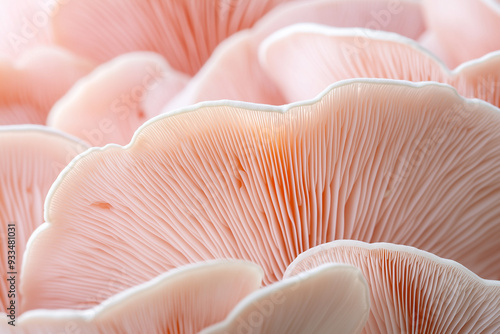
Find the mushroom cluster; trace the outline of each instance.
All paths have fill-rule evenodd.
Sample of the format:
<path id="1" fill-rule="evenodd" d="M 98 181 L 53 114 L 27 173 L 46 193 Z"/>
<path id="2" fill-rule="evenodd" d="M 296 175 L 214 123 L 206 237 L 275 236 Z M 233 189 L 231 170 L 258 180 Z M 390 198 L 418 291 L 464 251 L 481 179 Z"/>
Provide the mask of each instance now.
<path id="1" fill-rule="evenodd" d="M 500 333 L 500 38 L 488 32 L 500 30 L 500 2 L 493 0 L 208 0 L 204 1 L 178 0 L 24 0 L 16 2 L 0 1 L 0 310 L 0 333 L 46 334 L 53 333 L 207 333 Z"/>

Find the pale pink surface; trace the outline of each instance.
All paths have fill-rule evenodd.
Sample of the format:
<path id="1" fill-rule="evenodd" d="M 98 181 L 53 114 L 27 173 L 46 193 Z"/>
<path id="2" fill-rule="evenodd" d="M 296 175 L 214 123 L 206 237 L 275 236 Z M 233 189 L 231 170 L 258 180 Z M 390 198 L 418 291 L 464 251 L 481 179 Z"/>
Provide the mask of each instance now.
<path id="1" fill-rule="evenodd" d="M 429 28 L 434 34 L 436 39 L 439 43 L 440 50 L 444 52 L 448 61 L 447 64 L 451 69 L 466 61 L 481 57 L 486 54 L 493 51 L 500 50 L 500 38 L 498 33 L 500 30 L 500 3 L 496 0 L 423 0 L 422 3 Z"/>
<path id="2" fill-rule="evenodd" d="M 318 25 L 308 24 L 288 27 L 269 37 L 262 45 L 260 52 L 260 58 L 263 66 L 269 75 L 279 86 L 289 102 L 310 98 L 315 96 L 328 85 L 337 81 L 353 78 L 383 78 L 416 81 L 435 81 L 449 84 L 455 87 L 460 95 L 472 98 L 480 98 L 500 108 L 500 50 L 483 58 L 466 63 L 452 71 L 446 68 L 441 61 L 422 48 L 414 41 L 392 33 L 359 29 L 339 29 Z"/>
<path id="3" fill-rule="evenodd" d="M 225 321 L 204 330 L 199 334 L 251 333 L 296 334 L 310 333 L 321 334 L 339 334 L 360 333 L 368 318 L 370 306 L 369 291 L 366 282 L 358 268 L 346 265 L 329 264 L 312 270 L 306 273 L 284 280 L 262 289 L 256 293 L 250 295 L 238 304 Z"/>
<path id="4" fill-rule="evenodd" d="M 31 50 L 15 61 L 7 58 L 0 59 L 0 125 L 21 124 L 33 123 L 38 124 L 45 124 L 48 112 L 55 102 L 80 78 L 90 72 L 93 67 L 91 63 L 70 53 L 65 50 L 53 47 L 44 47 Z"/>
<path id="5" fill-rule="evenodd" d="M 94 308 L 82 311 L 68 310 L 37 310 L 25 313 L 17 319 L 15 328 L 1 324 L 0 329 L 3 333 L 49 334 L 60 333 L 87 333 L 118 334 L 127 333 L 132 334 L 143 333 L 194 334 L 206 327 L 223 320 L 241 299 L 259 289 L 263 271 L 251 262 L 219 260 L 182 267 L 156 277 L 152 280 L 119 293 Z M 105 290 L 111 285 L 117 284 L 114 280 L 114 276 L 110 274 L 108 283 L 99 288 Z M 365 285 L 361 293 L 369 294 Z M 128 275 L 125 271 L 118 275 Z"/>
<path id="6" fill-rule="evenodd" d="M 53 17 L 54 42 L 77 53 L 99 62 L 105 62 L 123 53 L 135 51 L 152 51 L 163 55 L 171 66 L 175 69 L 191 75 L 197 72 L 215 48 L 221 41 L 237 31 L 250 27 L 267 12 L 279 4 L 290 0 L 270 0 L 254 1 L 232 0 L 182 1 L 174 0 L 129 0 L 125 1 L 109 0 L 71 0 L 61 7 L 58 14 Z"/>
<path id="7" fill-rule="evenodd" d="M 44 127 L 34 126 L 10 126 L 0 128 L 0 233 L 2 237 L 0 253 L 1 278 L 0 285 L 0 312 L 4 313 L 10 302 L 8 297 L 7 272 L 18 272 L 16 281 L 18 285 L 20 276 L 23 257 L 27 241 L 32 233 L 43 221 L 43 206 L 45 197 L 50 187 L 62 169 L 78 154 L 88 147 L 82 143 L 57 132 Z M 7 241 L 8 224 L 15 224 L 16 245 L 15 252 L 15 270 L 9 270 L 7 259 L 8 254 Z M 18 312 L 21 299 L 17 288 L 16 308 Z M 2 323 L 6 320 L 2 317 Z"/>
<path id="8" fill-rule="evenodd" d="M 345 240 L 334 242 L 316 247 L 300 255 L 288 268 L 285 277 L 290 277 L 328 263 L 344 263 L 359 267 L 368 283 L 371 294 L 370 316 L 362 333 L 489 333 L 494 334 L 500 332 L 500 282 L 481 279 L 464 267 L 453 261 L 442 259 L 432 254 L 410 247 L 391 244 L 367 244 L 362 242 Z"/>
<path id="9" fill-rule="evenodd" d="M 89 294 L 94 297 L 111 272 L 123 268 L 130 274 L 118 282 L 125 286 L 139 284 L 167 270 L 184 264 L 217 258 L 241 258 L 257 263 L 265 270 L 265 284 L 279 280 L 289 263 L 300 253 L 316 245 L 338 239 L 355 239 L 372 242 L 387 241 L 415 246 L 462 263 L 483 277 L 499 279 L 500 244 L 500 206 L 500 175 L 497 171 L 500 160 L 499 110 L 481 101 L 465 101 L 450 88 L 442 85 L 370 80 L 341 83 L 316 102 L 282 108 L 249 104 L 211 104 L 192 111 L 158 117 L 142 127 L 129 147 L 114 146 L 88 151 L 68 167 L 46 202 L 46 221 L 50 223 L 32 242 L 32 255 L 28 258 L 22 290 L 30 299 L 25 299 L 24 310 L 39 308 L 82 308 L 91 306 L 119 291 L 112 288 L 98 300 L 83 304 Z"/>
<path id="10" fill-rule="evenodd" d="M 165 107 L 165 112 L 202 101 L 212 100 L 227 99 L 278 105 L 286 102 L 279 89 L 262 69 L 258 59 L 258 48 L 263 39 L 275 31 L 286 26 L 301 22 L 311 22 L 340 27 L 367 27 L 396 32 L 404 36 L 416 39 L 421 35 L 425 28 L 419 1 L 411 1 L 395 2 L 391 0 L 315 0 L 302 2 L 293 2 L 282 5 L 273 10 L 264 17 L 250 30 L 238 33 L 222 43 L 214 52 L 211 57 L 183 91 Z"/>
<path id="11" fill-rule="evenodd" d="M 107 63 L 101 65 L 71 88 L 63 98 L 59 100 L 49 114 L 48 125 L 81 138 L 93 146 L 103 146 L 108 143 L 126 144 L 130 141 L 135 130 L 147 120 L 159 114 L 163 105 L 173 96 L 183 88 L 189 79 L 187 75 L 173 70 L 160 55 L 149 52 L 135 52 L 120 56 Z"/>
<path id="12" fill-rule="evenodd" d="M 33 48 L 43 45 L 47 45 L 51 43 L 52 35 L 51 37 L 50 18 L 54 8 L 53 4 L 60 0 L 46 0 L 42 1 L 34 0 L 20 0 L 16 1 L 6 0 L 0 0 L 0 56 L 5 56 L 14 59 Z"/>

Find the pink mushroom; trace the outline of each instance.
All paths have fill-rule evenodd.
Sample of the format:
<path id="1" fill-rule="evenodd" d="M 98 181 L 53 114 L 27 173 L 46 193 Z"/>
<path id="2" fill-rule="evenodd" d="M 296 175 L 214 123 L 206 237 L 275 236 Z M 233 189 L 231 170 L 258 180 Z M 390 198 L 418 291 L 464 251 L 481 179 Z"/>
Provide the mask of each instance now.
<path id="1" fill-rule="evenodd" d="M 47 114 L 57 100 L 62 97 L 71 86 L 80 78 L 92 70 L 92 64 L 86 60 L 79 58 L 63 49 L 55 48 L 37 48 L 25 53 L 18 59 L 14 61 L 8 58 L 0 58 L 0 101 L 0 125 L 23 124 L 29 123 L 40 124 L 45 124 Z"/>
<path id="2" fill-rule="evenodd" d="M 280 280 L 289 263 L 309 248 L 337 239 L 356 239 L 369 242 L 386 241 L 414 246 L 460 262 L 483 277 L 500 278 L 499 261 L 500 175 L 497 171 L 500 160 L 500 114 L 497 108 L 478 100 L 463 100 L 451 87 L 434 83 L 418 84 L 398 81 L 366 79 L 342 82 L 330 88 L 315 100 L 279 107 L 232 102 L 207 103 L 155 118 L 144 125 L 126 148 L 114 145 L 89 150 L 71 163 L 63 172 L 47 198 L 44 226 L 31 241 L 21 289 L 25 296 L 22 310 L 65 308 L 83 309 L 94 306 L 122 289 L 112 288 L 103 295 L 98 293 L 100 287 L 109 277 L 109 273 L 124 268 L 129 274 L 118 279 L 120 286 L 131 287 L 181 265 L 219 258 L 233 258 L 249 260 L 263 267 L 266 285 Z"/>
<path id="3" fill-rule="evenodd" d="M 465 63 L 451 71 L 438 59 L 414 41 L 399 35 L 386 32 L 361 29 L 341 29 L 311 24 L 288 26 L 272 35 L 262 43 L 260 51 L 260 61 L 268 76 L 276 82 L 288 102 L 310 98 L 314 96 L 330 83 L 346 79 L 363 77 L 396 79 L 414 81 L 432 81 L 446 83 L 455 87 L 462 96 L 479 98 L 500 107 L 500 51 L 485 56 Z"/>
<path id="4" fill-rule="evenodd" d="M 106 300 L 94 308 L 80 311 L 70 310 L 36 310 L 21 314 L 14 327 L 0 323 L 1 333 L 22 333 L 37 334 L 70 333 L 88 334 L 97 333 L 115 334 L 158 333 L 181 334 L 196 333 L 208 326 L 224 319 L 239 301 L 259 288 L 261 283 L 262 271 L 254 264 L 242 261 L 219 260 L 175 269 L 161 275 L 148 282 L 121 292 Z M 110 274 L 107 284 L 100 286 L 103 291 L 116 284 L 114 276 Z M 367 288 L 356 291 L 367 299 Z M 128 275 L 124 272 L 119 275 Z M 346 287 L 351 284 L 346 282 Z"/>
<path id="5" fill-rule="evenodd" d="M 331 242 L 311 249 L 299 255 L 286 271 L 285 277 L 292 277 L 328 263 L 340 263 L 353 265 L 361 269 L 369 285 L 371 302 L 370 316 L 362 333 L 498 333 L 500 329 L 500 282 L 484 280 L 454 261 L 442 259 L 432 254 L 407 246 L 380 243 L 368 244 L 358 241 L 344 240 Z"/>
<path id="6" fill-rule="evenodd" d="M 431 47 L 431 50 L 436 52 L 439 56 L 447 61 L 447 65 L 451 68 L 459 65 L 464 62 L 481 57 L 486 54 L 500 49 L 500 40 L 496 32 L 500 30 L 500 4 L 498 0 L 441 0 L 437 1 L 429 0 L 423 0 L 422 3 L 429 31 L 426 35 L 425 40 L 426 46 Z"/>
<path id="7" fill-rule="evenodd" d="M 83 139 L 93 146 L 103 146 L 108 143 L 126 144 L 130 141 L 135 130 L 147 120 L 159 114 L 164 104 L 184 87 L 190 77 L 172 69 L 161 56 L 150 52 L 136 52 L 116 57 L 111 61 L 101 65 L 71 88 L 64 97 L 60 99 L 50 112 L 48 119 L 48 125 Z"/>
<path id="8" fill-rule="evenodd" d="M 23 257 L 28 239 L 36 228 L 43 223 L 43 203 L 49 189 L 62 169 L 78 154 L 88 148 L 85 144 L 59 132 L 40 126 L 5 126 L 0 128 L 0 234 L 2 238 L 0 253 L 1 278 L 0 285 L 0 313 L 5 321 L 5 313 L 11 314 L 7 309 L 14 300 L 14 315 L 18 315 L 22 298 L 18 286 L 22 271 Z"/>

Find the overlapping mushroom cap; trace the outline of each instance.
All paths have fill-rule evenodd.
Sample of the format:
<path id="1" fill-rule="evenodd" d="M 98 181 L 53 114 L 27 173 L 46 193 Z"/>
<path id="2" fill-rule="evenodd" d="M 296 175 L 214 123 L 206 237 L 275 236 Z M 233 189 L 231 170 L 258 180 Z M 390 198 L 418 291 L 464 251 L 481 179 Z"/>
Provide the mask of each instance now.
<path id="1" fill-rule="evenodd" d="M 382 78 L 415 81 L 432 81 L 446 83 L 455 87 L 461 96 L 478 98 L 500 107 L 500 51 L 494 52 L 483 57 L 465 63 L 451 71 L 437 58 L 412 40 L 396 34 L 380 31 L 361 29 L 340 29 L 314 24 L 300 24 L 287 27 L 273 34 L 263 42 L 260 48 L 260 61 L 266 72 L 277 84 L 288 102 L 312 98 L 332 82 L 353 78 Z"/>
<path id="2" fill-rule="evenodd" d="M 93 66 L 91 62 L 76 56 L 63 49 L 48 48 L 37 48 L 25 53 L 19 59 L 0 58 L 0 125 L 23 124 L 45 124 L 47 115 L 55 102 L 64 95 L 71 86 L 79 79 L 91 71 Z"/>
<path id="3" fill-rule="evenodd" d="M 452 68 L 472 59 L 481 57 L 487 53 L 495 51 L 500 49 L 500 40 L 495 32 L 500 30 L 500 3 L 496 0 L 460 0 L 456 1 L 446 0 L 435 1 L 431 0 L 423 0 L 422 3 L 425 14 L 426 20 L 429 30 L 422 42 L 442 58 L 446 61 L 447 65 Z"/>
<path id="4" fill-rule="evenodd" d="M 370 316 L 362 333 L 497 333 L 500 329 L 500 282 L 483 280 L 456 262 L 439 258 L 432 254 L 410 247 L 391 244 L 367 244 L 359 241 L 343 240 L 320 245 L 301 254 L 288 268 L 285 277 L 290 277 L 328 263 L 341 263 L 354 265 L 362 270 L 370 288 L 371 303 Z"/>
<path id="5" fill-rule="evenodd" d="M 0 128 L 0 233 L 1 237 L 0 262 L 2 272 L 0 286 L 0 313 L 5 313 L 11 299 L 16 301 L 17 313 L 22 299 L 18 288 L 24 253 L 28 239 L 34 230 L 43 223 L 43 205 L 45 197 L 50 187 L 64 167 L 77 155 L 88 148 L 85 144 L 62 133 L 39 126 L 9 126 Z M 14 243 L 8 242 L 7 236 L 10 236 Z M 11 281 L 7 281 L 12 275 L 16 278 Z M 11 289 L 11 282 L 15 287 Z"/>
<path id="6" fill-rule="evenodd" d="M 118 281 L 124 287 L 139 284 L 177 266 L 217 258 L 236 258 L 250 260 L 264 268 L 266 284 L 279 280 L 290 262 L 304 250 L 337 239 L 355 239 L 372 242 L 385 241 L 411 245 L 460 262 L 485 278 L 498 278 L 500 215 L 500 175 L 496 172 L 500 159 L 500 114 L 497 108 L 478 100 L 464 100 L 449 86 L 378 80 L 346 81 L 331 88 L 316 100 L 283 107 L 234 103 L 210 103 L 152 120 L 140 129 L 131 144 L 125 148 L 114 145 L 92 149 L 71 163 L 51 190 L 46 206 L 46 224 L 32 240 L 21 290 L 27 297 L 22 309 L 49 308 L 87 308 L 120 291 L 114 288 L 93 301 L 86 296 L 96 296 L 98 288 L 111 272 L 123 268 L 130 274 Z"/>

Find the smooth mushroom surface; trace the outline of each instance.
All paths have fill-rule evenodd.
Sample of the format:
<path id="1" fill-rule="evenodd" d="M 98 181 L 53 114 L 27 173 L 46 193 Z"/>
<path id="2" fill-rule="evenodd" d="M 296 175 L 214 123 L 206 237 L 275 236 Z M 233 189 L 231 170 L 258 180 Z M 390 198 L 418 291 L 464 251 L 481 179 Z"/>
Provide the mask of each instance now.
<path id="1" fill-rule="evenodd" d="M 328 263 L 341 263 L 353 265 L 361 270 L 369 285 L 371 303 L 370 316 L 362 333 L 498 333 L 500 329 L 500 281 L 492 281 L 484 280 L 456 262 L 440 258 L 434 255 L 408 246 L 380 243 L 370 244 L 349 240 L 341 240 L 318 246 L 303 253 L 290 265 L 285 274 L 286 278 L 305 272 Z"/>
<path id="2" fill-rule="evenodd" d="M 74 55 L 63 49 L 52 47 L 40 47 L 27 52 L 15 60 L 8 58 L 0 58 L 0 125 L 27 124 L 45 124 L 47 115 L 55 102 L 79 79 L 91 71 L 93 65 L 89 61 Z"/>
<path id="3" fill-rule="evenodd" d="M 25 313 L 17 320 L 16 327 L 0 324 L 1 333 L 51 334 L 58 333 L 101 334 L 146 333 L 193 334 L 224 319 L 240 300 L 259 289 L 263 273 L 261 269 L 254 264 L 242 261 L 217 260 L 204 263 L 190 265 L 174 269 L 140 285 L 118 293 L 95 307 L 87 310 L 36 310 Z M 125 271 L 109 273 L 108 281 L 99 287 L 103 293 L 113 286 L 121 286 L 117 277 L 126 277 L 129 273 Z M 95 297 L 91 295 L 87 295 L 88 300 Z M 369 294 L 365 286 L 365 295 Z"/>
<path id="4" fill-rule="evenodd" d="M 500 49 L 500 40 L 495 32 L 500 31 L 500 2 L 497 0 L 442 0 L 438 1 L 428 0 L 422 0 L 422 5 L 425 16 L 426 23 L 435 41 L 437 41 L 431 45 L 439 47 L 436 49 L 432 47 L 431 51 L 435 51 L 445 59 L 447 60 L 447 65 L 452 68 L 459 65 L 464 62 L 480 57 L 487 53 L 495 51 Z"/>
<path id="5" fill-rule="evenodd" d="M 237 31 L 250 27 L 266 13 L 276 6 L 290 0 L 272 0 L 254 1 L 210 0 L 199 2 L 171 0 L 135 0 L 124 3 L 111 0 L 98 1 L 90 0 L 88 1 L 69 1 L 60 7 L 52 19 L 54 42 L 76 53 L 98 62 L 105 62 L 121 54 L 134 51 L 151 51 L 161 54 L 174 69 L 190 75 L 196 73 L 220 42 Z"/>
<path id="6" fill-rule="evenodd" d="M 88 148 L 84 143 L 57 131 L 41 126 L 6 126 L 0 127 L 0 236 L 2 236 L 0 254 L 1 277 L 0 286 L 0 314 L 6 312 L 11 300 L 15 301 L 17 314 L 19 314 L 19 308 L 22 298 L 18 287 L 23 263 L 23 257 L 28 239 L 34 230 L 43 223 L 43 209 L 44 201 L 50 187 L 64 167 L 77 155 Z M 11 276 L 15 279 L 7 281 Z M 11 288 L 12 282 L 16 288 Z"/>
<path id="7" fill-rule="evenodd" d="M 73 86 L 57 103 L 50 112 L 48 119 L 48 125 L 83 139 L 93 146 L 103 146 L 108 143 L 125 144 L 130 141 L 136 129 L 147 120 L 159 114 L 163 105 L 173 96 L 183 88 L 189 79 L 187 75 L 173 70 L 162 57 L 151 52 L 135 52 L 119 56 L 100 66 Z"/>
<path id="8" fill-rule="evenodd" d="M 119 281 L 125 286 L 139 284 L 179 265 L 219 258 L 234 258 L 252 261 L 263 268 L 265 285 L 280 280 L 288 265 L 302 252 L 320 244 L 339 239 L 355 239 L 368 242 L 390 242 L 410 245 L 462 263 L 480 276 L 492 279 L 500 278 L 500 223 L 500 172 L 500 111 L 484 101 L 463 99 L 449 86 L 433 83 L 416 84 L 402 81 L 364 79 L 339 82 L 314 100 L 278 107 L 235 102 L 206 103 L 154 118 L 140 128 L 128 146 L 111 145 L 88 150 L 64 170 L 47 198 L 45 219 L 48 225 L 31 240 L 21 290 L 26 296 L 24 310 L 39 308 L 77 308 L 94 306 L 97 301 L 82 305 L 87 295 L 94 295 L 111 270 L 124 267 L 131 274 Z M 119 291 L 110 288 L 104 299 Z"/>
<path id="9" fill-rule="evenodd" d="M 41 46 L 45 46 L 50 44 L 51 38 L 48 11 L 58 2 L 54 1 L 41 1 L 33 0 L 11 1 L 5 0 L 0 2 L 0 57 L 6 57 L 11 59 L 15 59 L 19 57 L 24 53 Z"/>
<path id="10" fill-rule="evenodd" d="M 425 26 L 420 3 L 412 0 L 404 0 L 397 3 L 391 0 L 371 0 L 367 1 L 337 0 L 310 0 L 288 2 L 271 11 L 255 24 L 252 28 L 237 33 L 221 43 L 214 51 L 209 59 L 182 91 L 166 105 L 164 111 L 169 111 L 203 101 L 226 99 L 268 104 L 279 105 L 287 102 L 278 86 L 264 70 L 259 62 L 258 53 L 259 46 L 265 38 L 274 32 L 284 27 L 302 22 L 312 22 L 337 27 L 365 27 L 398 33 L 409 38 L 416 39 L 424 32 Z M 333 80 L 321 88 L 323 89 L 333 82 Z M 296 67 L 289 72 L 296 72 Z"/>
<path id="11" fill-rule="evenodd" d="M 203 330 L 200 334 L 251 333 L 297 334 L 306 333 L 337 333 L 341 334 L 360 333 L 368 318 L 370 306 L 369 293 L 365 280 L 358 269 L 347 265 L 329 264 L 279 282 L 264 288 L 242 300 L 228 316 L 225 321 Z"/>
<path id="12" fill-rule="evenodd" d="M 450 71 L 440 60 L 423 48 L 415 41 L 393 33 L 363 29 L 340 29 L 314 24 L 301 24 L 287 27 L 273 34 L 262 43 L 260 50 L 260 61 L 268 76 L 277 83 L 288 102 L 314 97 L 332 82 L 354 78 L 383 78 L 414 81 L 433 81 L 445 83 L 455 87 L 460 95 L 471 98 L 479 98 L 496 106 L 500 105 L 500 50 L 468 62 Z"/>

